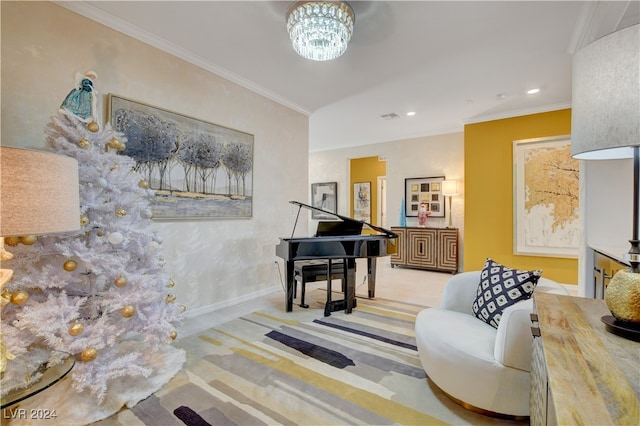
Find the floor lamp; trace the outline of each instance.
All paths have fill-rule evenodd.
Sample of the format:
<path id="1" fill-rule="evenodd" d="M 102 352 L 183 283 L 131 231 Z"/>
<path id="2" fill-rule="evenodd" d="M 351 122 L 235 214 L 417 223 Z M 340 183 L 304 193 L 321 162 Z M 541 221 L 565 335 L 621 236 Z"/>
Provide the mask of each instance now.
<path id="1" fill-rule="evenodd" d="M 442 183 L 442 192 L 443 196 L 448 197 L 448 207 L 449 213 L 448 228 L 453 228 L 452 221 L 452 197 L 458 195 L 457 186 L 457 180 L 444 180 Z"/>
<path id="2" fill-rule="evenodd" d="M 630 333 L 640 338 L 640 256 L 638 228 L 639 214 L 640 167 L 639 162 L 640 128 L 640 28 L 638 24 L 602 37 L 577 52 L 573 59 L 572 120 L 572 157 L 585 160 L 633 158 L 633 220 L 631 246 L 627 256 L 631 269 L 619 271 L 607 286 L 605 300 L 612 314 L 612 319 L 603 318 L 608 330 L 614 333 L 626 328 L 637 329 L 637 334 Z"/>
<path id="3" fill-rule="evenodd" d="M 5 147 L 0 147 L 0 260 L 4 261 L 12 259 L 13 255 L 4 249 L 4 244 L 10 245 L 35 243 L 37 235 L 41 235 L 76 231 L 80 229 L 79 186 L 78 163 L 76 159 L 61 155 L 42 151 Z M 0 285 L 3 306 L 8 303 L 19 305 L 26 303 L 29 297 L 28 292 L 18 289 L 11 291 L 6 287 L 13 276 L 13 271 L 9 269 L 0 269 Z M 0 372 L 4 372 L 8 360 L 14 359 L 0 339 Z"/>

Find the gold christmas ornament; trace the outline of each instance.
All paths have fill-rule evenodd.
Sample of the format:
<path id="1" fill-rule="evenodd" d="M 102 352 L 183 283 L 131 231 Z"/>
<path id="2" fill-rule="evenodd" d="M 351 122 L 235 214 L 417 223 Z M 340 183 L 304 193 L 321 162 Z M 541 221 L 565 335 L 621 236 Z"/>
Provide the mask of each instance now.
<path id="1" fill-rule="evenodd" d="M 85 215 L 83 213 L 80 217 L 80 222 L 81 226 L 87 226 L 85 225 L 89 224 L 89 218 Z"/>
<path id="2" fill-rule="evenodd" d="M 77 321 L 72 324 L 71 324 L 69 328 L 68 333 L 73 336 L 77 336 L 81 334 L 84 330 L 84 326 L 81 322 Z"/>
<path id="3" fill-rule="evenodd" d="M 13 247 L 17 246 L 20 241 L 19 237 L 5 237 L 4 239 L 4 243 L 8 246 Z"/>
<path id="4" fill-rule="evenodd" d="M 94 347 L 88 347 L 84 349 L 80 355 L 80 359 L 85 362 L 89 362 L 94 360 L 97 356 L 98 353 L 96 348 Z"/>
<path id="5" fill-rule="evenodd" d="M 29 293 L 23 290 L 19 290 L 12 293 L 10 299 L 11 303 L 15 305 L 21 305 L 25 303 L 26 303 L 29 298 Z"/>
<path id="6" fill-rule="evenodd" d="M 171 304 L 175 302 L 176 298 L 176 296 L 172 294 L 169 294 L 165 299 L 167 304 Z"/>
<path id="7" fill-rule="evenodd" d="M 88 122 L 87 129 L 90 131 L 94 133 L 98 132 L 100 128 L 98 124 L 94 121 L 93 121 L 89 123 Z"/>
<path id="8" fill-rule="evenodd" d="M 111 168 L 111 170 L 116 170 L 120 169 L 120 167 L 118 163 L 114 163 L 114 164 Z"/>
<path id="9" fill-rule="evenodd" d="M 71 259 L 68 259 L 64 264 L 63 266 L 65 271 L 71 272 L 75 270 L 78 267 L 77 262 Z"/>
<path id="10" fill-rule="evenodd" d="M 96 235 L 99 237 L 103 237 L 105 234 L 105 230 L 100 228 L 96 231 Z"/>
<path id="11" fill-rule="evenodd" d="M 132 317 L 135 313 L 135 307 L 132 305 L 127 305 L 121 309 L 121 315 L 126 318 Z"/>
<path id="12" fill-rule="evenodd" d="M 124 208 L 118 208 L 116 211 L 116 215 L 119 217 L 123 217 L 126 216 L 127 212 Z"/>
<path id="13" fill-rule="evenodd" d="M 127 278 L 121 275 L 114 280 L 114 284 L 115 286 L 120 288 L 126 286 L 128 282 Z"/>
<path id="14" fill-rule="evenodd" d="M 90 141 L 85 138 L 84 138 L 79 141 L 78 142 L 78 146 L 82 148 L 86 148 L 90 145 Z"/>
<path id="15" fill-rule="evenodd" d="M 185 312 L 187 308 L 186 307 L 185 305 L 180 305 L 180 310 L 183 314 Z"/>
<path id="16" fill-rule="evenodd" d="M 27 235 L 25 236 L 21 236 L 20 238 L 20 242 L 25 245 L 32 245 L 37 241 L 37 237 L 34 235 Z"/>
<path id="17" fill-rule="evenodd" d="M 107 147 L 109 148 L 118 149 L 120 142 L 117 138 L 113 138 L 107 143 Z"/>
<path id="18" fill-rule="evenodd" d="M 149 184 L 145 179 L 141 179 L 138 185 L 140 188 L 147 189 L 149 188 Z"/>
<path id="19" fill-rule="evenodd" d="M 632 272 L 629 270 L 620 270 L 614 276 L 607 287 L 605 294 L 605 301 L 613 316 L 618 320 L 640 324 L 640 274 Z"/>
<path id="20" fill-rule="evenodd" d="M 167 285 L 167 288 L 171 288 L 175 287 L 175 282 L 172 280 L 171 279 Z"/>
<path id="21" fill-rule="evenodd" d="M 177 338 L 177 333 L 176 331 L 172 331 L 169 336 L 170 336 L 171 339 L 174 340 Z"/>

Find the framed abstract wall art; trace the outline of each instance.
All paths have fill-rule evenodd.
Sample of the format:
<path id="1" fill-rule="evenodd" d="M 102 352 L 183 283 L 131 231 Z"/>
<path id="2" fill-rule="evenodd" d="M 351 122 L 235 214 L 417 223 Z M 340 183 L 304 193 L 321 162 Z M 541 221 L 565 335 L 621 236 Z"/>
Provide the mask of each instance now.
<path id="1" fill-rule="evenodd" d="M 333 213 L 337 213 L 337 182 L 328 182 L 324 183 L 313 183 L 311 186 L 311 205 L 313 206 Z M 335 217 L 315 210 L 311 210 L 312 214 L 312 219 L 326 219 L 331 218 L 335 219 Z"/>
<path id="2" fill-rule="evenodd" d="M 354 219 L 366 222 L 371 223 L 371 182 L 360 182 L 358 183 L 354 183 L 353 192 L 353 203 Z"/>
<path id="3" fill-rule="evenodd" d="M 445 179 L 444 175 L 435 177 L 411 178 L 405 179 L 405 213 L 406 217 L 417 217 L 421 202 L 425 204 L 430 213 L 429 217 L 445 217 L 445 208 L 444 197 L 442 194 L 442 183 Z"/>
<path id="4" fill-rule="evenodd" d="M 518 255 L 528 255 L 575 258 L 578 254 L 579 234 L 579 162 L 571 157 L 571 140 L 569 135 L 560 137 L 519 140 L 513 142 L 514 221 L 514 253 Z"/>
<path id="5" fill-rule="evenodd" d="M 120 153 L 132 157 L 136 162 L 136 171 L 145 178 L 155 195 L 150 202 L 155 219 L 248 218 L 252 216 L 253 151 L 254 135 L 214 124 L 111 94 L 108 101 L 110 123 L 115 130 L 124 134 L 127 138 L 126 149 Z"/>

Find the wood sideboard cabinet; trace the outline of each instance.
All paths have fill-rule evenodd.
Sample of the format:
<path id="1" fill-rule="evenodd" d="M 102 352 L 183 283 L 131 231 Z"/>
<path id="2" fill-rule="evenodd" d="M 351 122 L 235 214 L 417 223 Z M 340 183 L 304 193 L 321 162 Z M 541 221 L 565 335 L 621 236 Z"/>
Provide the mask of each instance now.
<path id="1" fill-rule="evenodd" d="M 593 298 L 604 299 L 606 289 L 612 277 L 620 270 L 628 268 L 629 267 L 618 260 L 596 250 L 594 250 L 594 281 Z"/>
<path id="2" fill-rule="evenodd" d="M 402 266 L 421 269 L 456 273 L 458 269 L 458 230 L 454 228 L 432 228 L 410 227 L 392 227 L 391 230 L 398 235 L 398 248 L 397 253 L 391 255 L 391 267 Z"/>
<path id="3" fill-rule="evenodd" d="M 602 316 L 611 315 L 603 300 L 542 293 L 534 293 L 534 311 L 532 315 L 533 349 L 531 376 L 530 409 L 530 422 L 532 426 L 549 425 L 640 425 L 640 343 L 609 332 L 601 321 Z"/>

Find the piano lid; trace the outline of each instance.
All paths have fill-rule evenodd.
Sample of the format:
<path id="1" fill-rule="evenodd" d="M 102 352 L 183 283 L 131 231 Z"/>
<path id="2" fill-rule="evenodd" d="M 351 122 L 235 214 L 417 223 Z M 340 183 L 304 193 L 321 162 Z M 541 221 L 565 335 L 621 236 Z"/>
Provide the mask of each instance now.
<path id="1" fill-rule="evenodd" d="M 390 238 L 397 238 L 398 235 L 391 231 L 363 221 L 358 220 L 348 217 L 337 214 L 320 208 L 309 205 L 296 201 L 290 201 L 290 203 L 299 206 L 299 212 L 302 207 L 312 210 L 318 211 L 328 215 L 334 216 L 340 219 L 348 224 L 347 228 L 351 230 L 358 228 L 362 230 L 362 226 L 365 225 L 374 230 L 385 235 Z M 341 235 L 339 234 L 330 234 L 333 235 Z M 320 222 L 325 224 L 328 222 Z M 295 230 L 295 224 L 294 227 Z"/>

